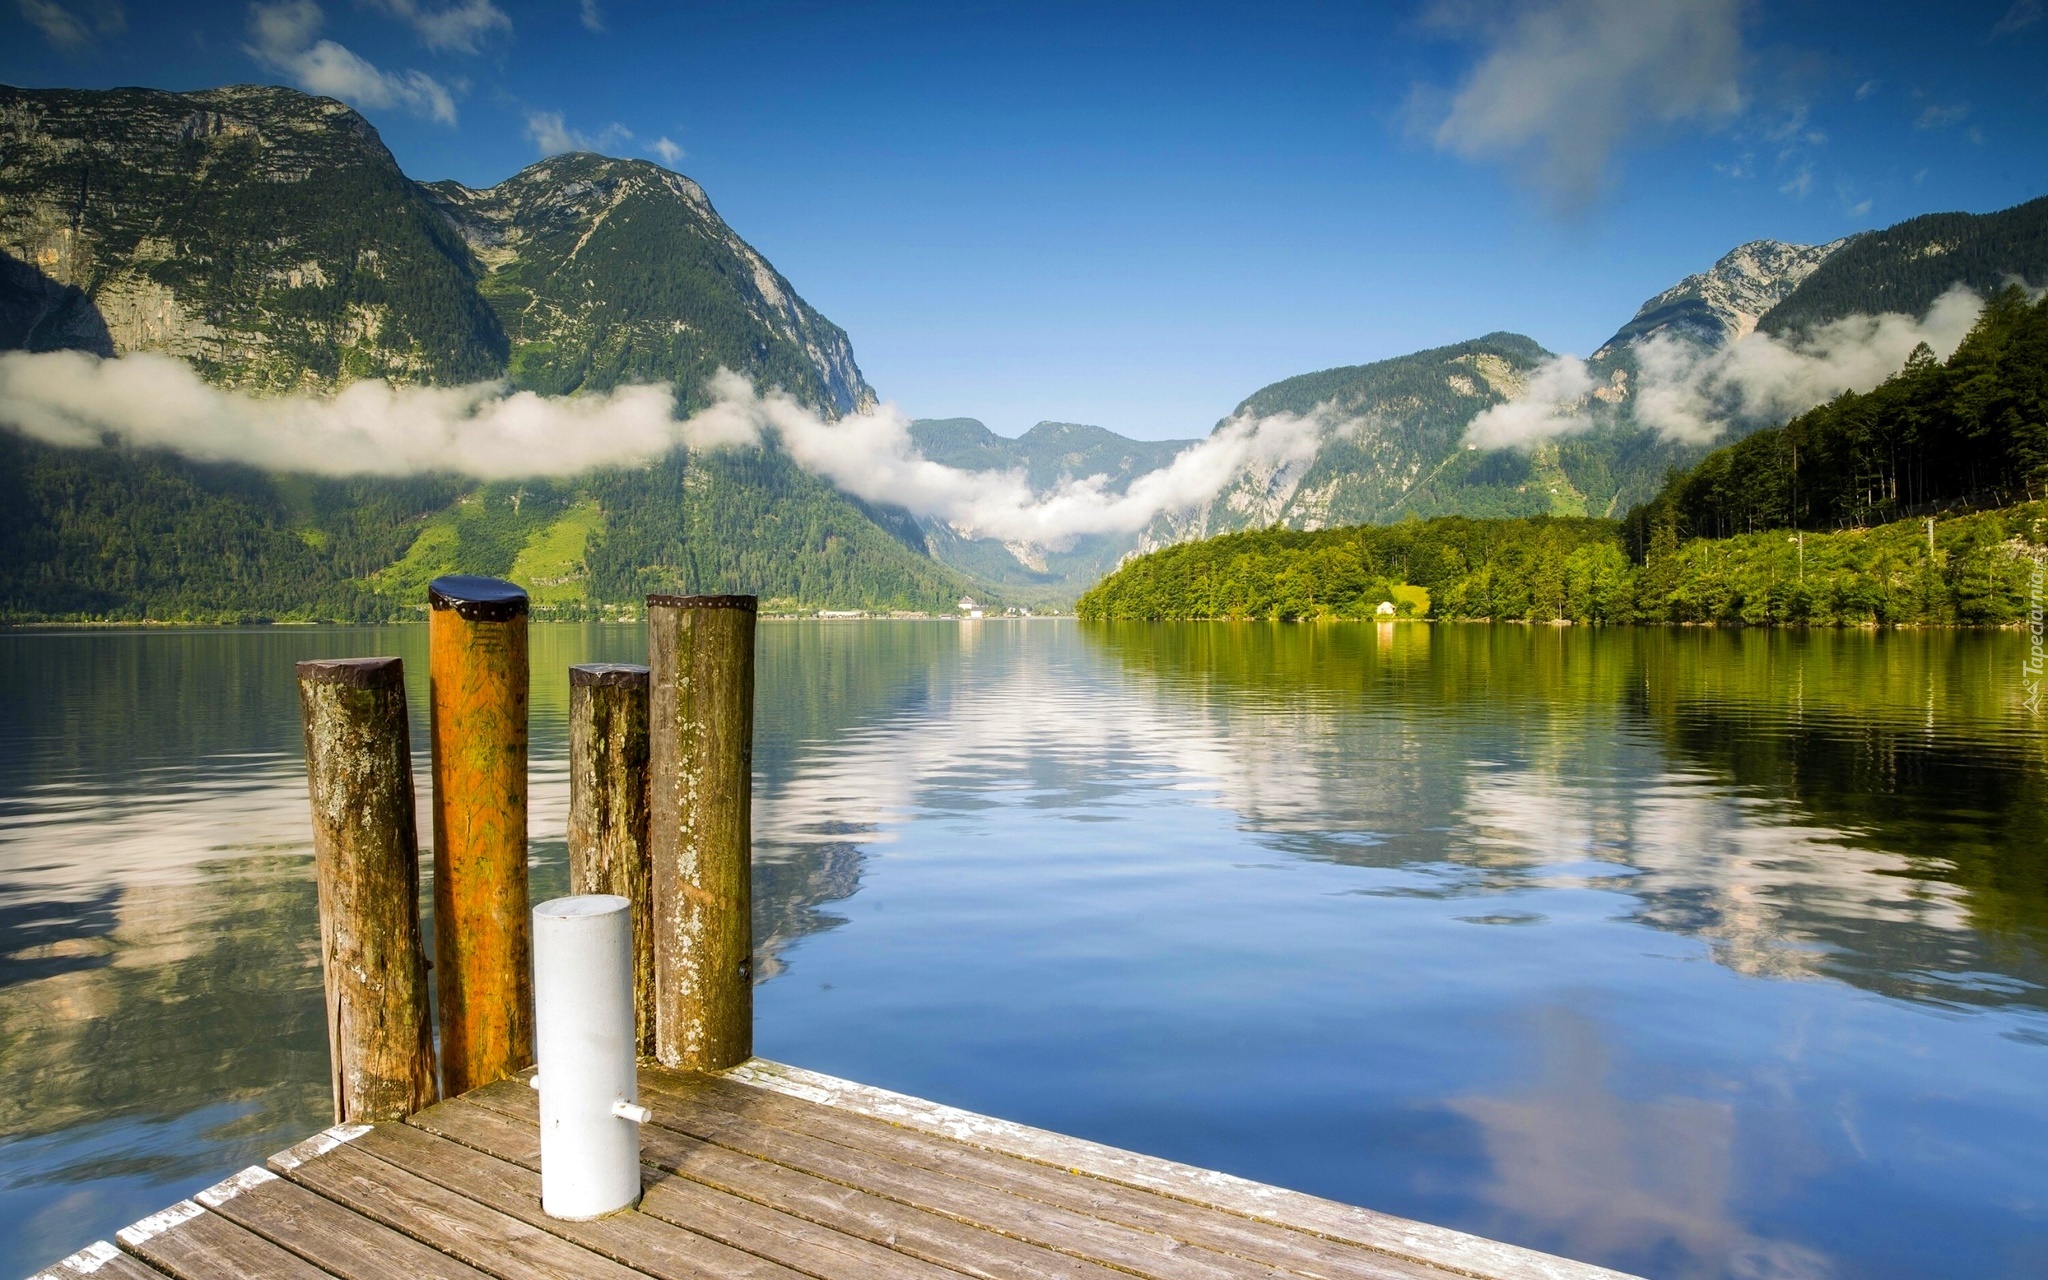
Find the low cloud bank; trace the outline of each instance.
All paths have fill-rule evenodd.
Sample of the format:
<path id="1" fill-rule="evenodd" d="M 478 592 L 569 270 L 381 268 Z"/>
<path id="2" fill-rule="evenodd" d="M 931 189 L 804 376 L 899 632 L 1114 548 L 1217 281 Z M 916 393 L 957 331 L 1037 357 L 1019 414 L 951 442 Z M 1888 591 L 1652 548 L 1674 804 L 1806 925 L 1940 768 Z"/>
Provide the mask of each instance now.
<path id="1" fill-rule="evenodd" d="M 359 381 L 330 396 L 255 397 L 210 386 L 180 359 L 147 353 L 106 360 L 80 352 L 0 353 L 0 421 L 52 444 L 89 447 L 111 437 L 132 446 L 169 449 L 198 460 L 327 475 L 402 475 L 448 470 L 485 479 L 577 474 L 597 467 L 644 465 L 681 443 L 702 450 L 779 443 L 799 465 L 858 497 L 942 520 L 963 534 L 1058 548 L 1088 534 L 1137 531 L 1161 514 L 1204 506 L 1246 470 L 1270 472 L 1312 461 L 1323 439 L 1352 427 L 1329 411 L 1237 418 L 1116 494 L 1104 475 L 1067 480 L 1046 493 L 1034 493 L 1023 472 L 964 471 L 924 458 L 911 440 L 908 418 L 891 405 L 829 422 L 782 392 L 757 393 L 744 376 L 723 370 L 708 383 L 714 403 L 685 420 L 675 418 L 676 396 L 667 384 L 626 386 L 604 394 L 546 397 L 488 382 L 453 388 L 395 387 L 378 380 Z"/>
<path id="2" fill-rule="evenodd" d="M 799 464 L 859 497 L 942 519 L 964 535 L 1058 547 L 1081 535 L 1138 531 L 1159 514 L 1206 505 L 1247 467 L 1278 468 L 1312 459 L 1326 433 L 1343 428 L 1328 411 L 1231 419 L 1208 438 L 1180 452 L 1168 466 L 1136 478 L 1122 494 L 1110 493 L 1105 475 L 1071 479 L 1042 494 L 1033 492 L 1023 471 L 964 471 L 923 458 L 910 438 L 908 419 L 890 405 L 828 423 L 779 391 L 760 396 L 737 374 L 722 371 L 710 383 L 718 403 L 689 419 L 687 439 L 697 447 L 756 443 L 772 433 Z"/>
<path id="3" fill-rule="evenodd" d="M 1924 342 L 1942 359 L 1954 352 L 1982 312 L 1984 300 L 1960 284 L 1942 295 L 1920 319 L 1896 313 L 1844 317 L 1788 338 L 1756 332 L 1712 350 L 1663 332 L 1633 346 L 1638 369 L 1630 393 L 1636 422 L 1673 441 L 1702 445 L 1714 441 L 1731 425 L 1782 421 L 1845 391 L 1867 391 L 1899 371 L 1916 346 Z M 1476 448 L 1521 448 L 1592 429 L 1614 413 L 1593 397 L 1597 381 L 1582 359 L 1563 355 L 1537 366 L 1521 395 L 1481 412 L 1468 427 L 1464 442 Z"/>
<path id="4" fill-rule="evenodd" d="M 548 398 L 487 382 L 454 388 L 394 387 L 380 380 L 357 381 L 332 396 L 255 397 L 210 386 L 179 358 L 141 353 L 107 361 L 83 352 L 0 353 L 0 420 L 50 444 L 92 446 L 109 434 L 130 445 L 173 450 L 197 460 L 328 475 L 398 475 L 450 470 L 486 479 L 580 472 L 597 466 L 650 461 L 679 441 L 683 425 L 674 419 L 675 395 L 667 385 L 628 386 L 600 395 Z"/>

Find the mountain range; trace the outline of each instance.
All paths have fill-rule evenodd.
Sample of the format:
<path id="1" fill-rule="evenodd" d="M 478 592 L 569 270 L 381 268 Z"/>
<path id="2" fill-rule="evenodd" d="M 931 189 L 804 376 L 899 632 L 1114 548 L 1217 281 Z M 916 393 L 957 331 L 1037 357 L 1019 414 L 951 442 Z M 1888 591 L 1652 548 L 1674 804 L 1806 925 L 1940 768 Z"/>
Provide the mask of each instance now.
<path id="1" fill-rule="evenodd" d="M 511 575 L 530 586 L 542 611 L 603 613 L 653 590 L 756 590 L 771 607 L 943 608 L 964 591 L 1025 603 L 1069 600 L 1132 551 L 1205 534 L 1276 523 L 1302 528 L 1445 515 L 1620 514 L 1705 450 L 1648 431 L 1633 418 L 1639 345 L 1661 335 L 1710 351 L 1753 332 L 1788 333 L 1857 312 L 1920 311 L 1958 281 L 1987 292 L 2008 279 L 2048 280 L 2048 199 L 1992 215 L 1936 214 L 1819 247 L 1755 240 L 1652 298 L 1586 364 L 1606 413 L 1595 428 L 1521 449 L 1473 449 L 1464 436 L 1475 415 L 1517 397 L 1553 354 L 1525 336 L 1501 332 L 1395 359 L 1299 375 L 1254 391 L 1215 427 L 1277 415 L 1313 415 L 1325 436 L 1311 458 L 1281 466 L 1249 464 L 1206 505 L 1160 513 L 1146 529 L 1043 545 L 978 537 L 939 518 L 857 498 L 797 465 L 782 448 L 676 450 L 655 463 L 558 480 L 482 483 L 453 475 L 335 479 L 268 473 L 117 444 L 68 449 L 0 431 L 0 617 L 383 617 L 415 606 L 424 580 L 448 569 Z M 708 376 L 725 367 L 832 420 L 876 406 L 847 337 L 721 219 L 697 183 L 651 163 L 578 153 L 546 158 L 488 189 L 408 178 L 365 119 L 340 103 L 278 87 L 240 86 L 194 93 L 0 89 L 0 349 L 177 355 L 215 385 L 258 395 L 328 391 L 365 378 L 439 385 L 495 380 L 549 396 L 672 383 L 684 412 L 706 405 Z M 1096 426 L 1045 422 L 1013 440 L 965 418 L 915 421 L 910 438 L 926 458 L 961 470 L 1015 472 L 1038 494 L 1089 476 L 1117 494 L 1197 441 L 1133 441 Z"/>

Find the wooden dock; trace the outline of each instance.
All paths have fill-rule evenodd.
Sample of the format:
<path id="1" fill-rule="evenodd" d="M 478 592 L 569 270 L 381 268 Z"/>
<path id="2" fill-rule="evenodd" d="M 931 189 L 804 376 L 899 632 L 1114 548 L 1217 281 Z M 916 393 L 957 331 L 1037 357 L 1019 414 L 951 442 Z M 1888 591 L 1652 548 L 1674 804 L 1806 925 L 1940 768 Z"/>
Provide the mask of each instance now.
<path id="1" fill-rule="evenodd" d="M 1507 1280 L 1618 1280 L 1619 1273 L 1262 1184 L 1038 1130 L 756 1059 L 718 1075 L 643 1068 L 640 1094 L 655 1116 L 643 1130 L 644 1196 L 638 1208 L 590 1222 L 555 1221 L 541 1213 L 536 1094 L 520 1079 L 500 1081 L 391 1123 L 337 1126 L 56 1264 L 31 1280 L 258 1280 L 635 1280 L 801 1280 L 962 1280 L 1118 1280 L 1413 1280 L 1466 1276 Z"/>
<path id="2" fill-rule="evenodd" d="M 432 1034 L 404 675 L 398 658 L 316 660 L 299 664 L 336 1126 L 57 1263 L 33 1280 L 483 1280 L 880 1280 L 1426 1280 L 1626 1280 L 1612 1271 L 752 1059 L 751 780 L 754 598 L 745 596 L 648 597 L 650 667 L 592 666 L 571 669 L 570 899 L 527 908 L 525 595 L 509 582 L 451 575 L 430 589 L 438 1038 Z M 612 1208 L 642 1192 L 637 1206 L 584 1222 L 544 1213 L 539 1098 L 522 1067 L 538 1057 L 549 1075 L 550 1205 Z M 548 956 L 535 940 L 569 948 L 568 922 L 604 919 L 614 931 Z M 639 1145 L 614 1141 L 630 1120 Z"/>

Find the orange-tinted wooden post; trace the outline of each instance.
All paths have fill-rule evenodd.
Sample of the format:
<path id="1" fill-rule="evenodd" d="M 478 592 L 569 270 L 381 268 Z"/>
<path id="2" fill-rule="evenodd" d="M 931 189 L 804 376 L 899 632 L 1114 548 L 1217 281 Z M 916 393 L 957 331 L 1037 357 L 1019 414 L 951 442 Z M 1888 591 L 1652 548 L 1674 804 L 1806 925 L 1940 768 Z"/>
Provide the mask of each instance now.
<path id="1" fill-rule="evenodd" d="M 378 658 L 302 661 L 297 666 L 311 808 L 335 1121 L 339 1123 L 370 1123 L 400 1119 L 437 1101 L 427 972 L 418 902 L 419 870 L 406 695 L 400 658 Z"/>
<path id="2" fill-rule="evenodd" d="M 450 1097 L 507 1076 L 534 1061 L 527 854 L 528 600 L 524 590 L 496 579 L 457 575 L 438 578 L 430 585 L 429 656 L 433 797 L 435 952 L 443 1091 Z"/>
<path id="3" fill-rule="evenodd" d="M 648 597 L 649 667 L 649 821 L 656 998 L 656 1055 L 665 1065 L 698 1070 L 719 1070 L 745 1061 L 752 1053 L 751 778 L 756 598 L 752 596 L 655 596 Z"/>

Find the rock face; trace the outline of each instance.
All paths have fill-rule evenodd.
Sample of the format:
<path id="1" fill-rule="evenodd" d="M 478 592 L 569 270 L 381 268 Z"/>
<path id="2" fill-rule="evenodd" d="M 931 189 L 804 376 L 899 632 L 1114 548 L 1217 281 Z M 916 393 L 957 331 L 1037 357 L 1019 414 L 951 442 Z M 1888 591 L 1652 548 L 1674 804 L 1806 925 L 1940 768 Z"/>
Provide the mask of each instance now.
<path id="1" fill-rule="evenodd" d="M 1848 242 L 1847 238 L 1814 247 L 1769 240 L 1753 241 L 1733 249 L 1707 271 L 1693 274 L 1645 302 L 1634 318 L 1593 354 L 1595 361 L 1614 355 L 1630 344 L 1663 332 L 1713 348 L 1753 332 L 1763 316 L 1789 297 L 1823 263 Z"/>
<path id="2" fill-rule="evenodd" d="M 844 333 L 807 305 L 781 275 L 723 222 L 697 183 L 648 163 L 579 154 L 549 158 L 486 190 L 409 180 L 366 120 L 341 103 L 278 87 L 238 86 L 193 93 L 0 89 L 0 342 L 176 354 L 219 384 L 263 391 L 325 387 L 365 377 L 441 383 L 504 377 L 526 388 L 554 393 L 671 379 L 687 405 L 701 398 L 704 379 L 722 364 L 836 415 L 874 402 Z"/>
<path id="3" fill-rule="evenodd" d="M 368 122 L 338 102 L 278 88 L 239 86 L 187 94 L 130 88 L 103 92 L 0 88 L 0 251 L 9 261 L 4 306 L 20 310 L 33 295 L 82 297 L 100 317 L 97 326 L 73 314 L 66 328 L 104 328 L 111 352 L 150 351 L 185 357 L 216 383 L 264 391 L 317 386 L 371 375 L 410 381 L 459 381 L 490 377 L 502 370 L 506 340 L 474 283 L 472 263 L 459 238 L 403 174 Z"/>

